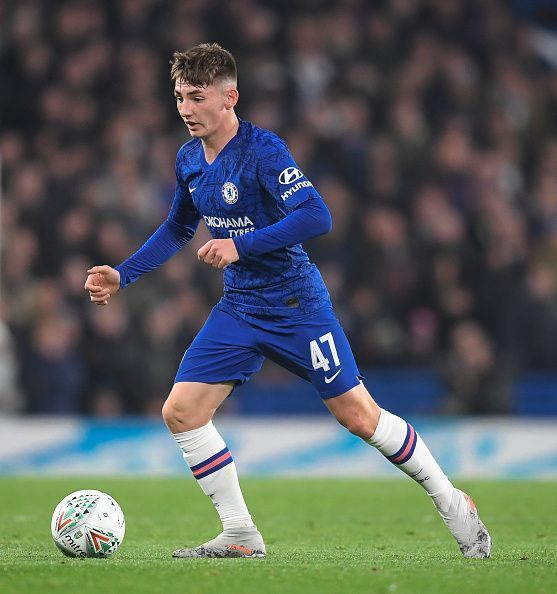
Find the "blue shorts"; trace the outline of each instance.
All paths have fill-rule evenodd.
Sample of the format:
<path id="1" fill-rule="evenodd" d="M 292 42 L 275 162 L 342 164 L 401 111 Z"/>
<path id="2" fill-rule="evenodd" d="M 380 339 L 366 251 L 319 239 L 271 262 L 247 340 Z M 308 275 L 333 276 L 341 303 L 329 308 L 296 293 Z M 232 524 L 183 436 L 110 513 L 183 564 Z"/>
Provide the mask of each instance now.
<path id="1" fill-rule="evenodd" d="M 213 309 L 205 324 L 184 355 L 174 382 L 192 381 L 206 383 L 217 383 L 227 381 L 246 382 L 252 374 L 260 370 L 264 359 L 268 358 L 302 378 L 311 382 L 324 399 L 340 395 L 359 384 L 361 377 L 345 334 L 331 307 L 327 305 L 308 316 L 293 318 L 288 317 L 276 318 L 236 312 L 219 302 Z"/>

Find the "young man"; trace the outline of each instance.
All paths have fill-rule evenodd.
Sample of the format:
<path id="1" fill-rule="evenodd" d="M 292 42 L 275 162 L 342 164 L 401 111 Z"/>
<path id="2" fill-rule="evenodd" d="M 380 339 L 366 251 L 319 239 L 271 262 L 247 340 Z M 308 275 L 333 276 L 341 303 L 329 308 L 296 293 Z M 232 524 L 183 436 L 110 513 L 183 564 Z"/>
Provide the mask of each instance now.
<path id="1" fill-rule="evenodd" d="M 94 303 L 105 306 L 114 293 L 165 262 L 193 237 L 201 217 L 214 237 L 198 250 L 199 261 L 224 270 L 224 294 L 182 359 L 171 391 L 161 414 L 203 491 L 212 499 L 223 525 L 223 533 L 198 547 L 175 550 L 174 557 L 264 557 L 265 544 L 244 502 L 232 455 L 210 419 L 236 385 L 246 382 L 267 357 L 312 383 L 337 421 L 379 451 L 425 489 L 466 557 L 484 558 L 490 556 L 491 540 L 470 497 L 453 486 L 411 425 L 377 405 L 364 386 L 346 337 L 334 314 L 328 293 L 316 265 L 311 264 L 300 243 L 331 230 L 331 216 L 320 195 L 299 169 L 283 141 L 274 134 L 237 118 L 234 109 L 238 99 L 236 67 L 233 55 L 216 44 L 202 44 L 182 53 L 175 53 L 171 71 L 178 111 L 193 138 L 179 149 L 176 162 L 176 192 L 168 218 L 135 254 L 117 267 L 97 266 L 89 270 L 85 287 Z"/>

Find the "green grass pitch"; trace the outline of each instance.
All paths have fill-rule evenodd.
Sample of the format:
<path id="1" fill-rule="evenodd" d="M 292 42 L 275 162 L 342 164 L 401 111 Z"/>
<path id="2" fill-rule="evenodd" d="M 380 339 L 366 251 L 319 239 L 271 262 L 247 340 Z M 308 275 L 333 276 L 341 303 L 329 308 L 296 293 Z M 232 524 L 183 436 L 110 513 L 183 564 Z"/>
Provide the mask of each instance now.
<path id="1" fill-rule="evenodd" d="M 0 478 L 0 593 L 5 594 L 76 592 L 83 594 L 103 592 L 136 593 L 304 593 L 354 592 L 371 593 L 498 593 L 557 593 L 557 483 L 483 481 L 458 483 L 472 494 L 495 541 L 491 560 L 464 560 L 424 492 L 409 480 L 297 479 L 244 479 L 243 490 L 257 524 L 267 540 L 267 559 L 220 559 L 180 560 L 169 557 L 174 547 L 197 544 L 216 535 L 220 525 L 215 512 L 192 478 L 179 479 L 39 478 Z M 55 506 L 68 492 L 86 488 L 102 489 L 116 498 L 124 510 L 128 527 L 121 549 L 110 559 L 68 559 L 58 551 L 50 538 L 50 517 Z"/>

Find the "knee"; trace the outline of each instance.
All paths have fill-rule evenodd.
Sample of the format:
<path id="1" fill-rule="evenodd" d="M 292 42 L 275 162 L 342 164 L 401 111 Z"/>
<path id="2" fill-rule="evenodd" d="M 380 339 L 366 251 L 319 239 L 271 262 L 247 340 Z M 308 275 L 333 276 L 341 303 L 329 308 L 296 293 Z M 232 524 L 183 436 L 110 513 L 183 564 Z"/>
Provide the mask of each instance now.
<path id="1" fill-rule="evenodd" d="M 374 424 L 372 419 L 355 415 L 347 419 L 344 425 L 351 433 L 363 439 L 369 439 L 373 436 L 376 427 L 376 423 Z"/>
<path id="2" fill-rule="evenodd" d="M 162 406 L 162 416 L 164 421 L 167 425 L 171 424 L 175 421 L 177 416 L 175 408 L 172 402 L 171 404 L 169 397 Z"/>
<path id="3" fill-rule="evenodd" d="M 375 432 L 378 423 L 380 412 L 379 407 L 374 407 L 372 408 L 357 408 L 346 411 L 345 414 L 337 416 L 337 420 L 353 434 L 365 440 L 370 439 Z"/>
<path id="4" fill-rule="evenodd" d="M 208 417 L 203 411 L 195 410 L 186 403 L 182 402 L 178 402 L 170 396 L 165 402 L 162 408 L 162 417 L 169 430 L 173 433 L 179 433 L 191 430 L 196 429 L 206 424 L 210 421 L 210 414 Z"/>
<path id="5" fill-rule="evenodd" d="M 359 385 L 344 394 L 324 401 L 326 405 L 339 422 L 353 434 L 365 440 L 372 437 L 376 429 L 380 417 L 381 409 L 361 382 Z"/>

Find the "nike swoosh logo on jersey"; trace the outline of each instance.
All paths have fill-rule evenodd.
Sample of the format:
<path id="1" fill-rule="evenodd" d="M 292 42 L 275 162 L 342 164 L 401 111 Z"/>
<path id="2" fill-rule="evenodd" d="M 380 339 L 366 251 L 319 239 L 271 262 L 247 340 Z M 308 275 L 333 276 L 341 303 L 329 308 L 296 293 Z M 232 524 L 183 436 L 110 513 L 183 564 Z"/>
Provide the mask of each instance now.
<path id="1" fill-rule="evenodd" d="M 190 193 L 193 193 L 197 188 L 198 187 L 193 187 L 193 188 L 189 186 L 188 185 L 188 189 Z"/>
<path id="2" fill-rule="evenodd" d="M 325 376 L 325 383 L 328 384 L 332 382 L 338 375 L 341 372 L 342 368 L 342 366 L 333 376 L 329 378 Z"/>

